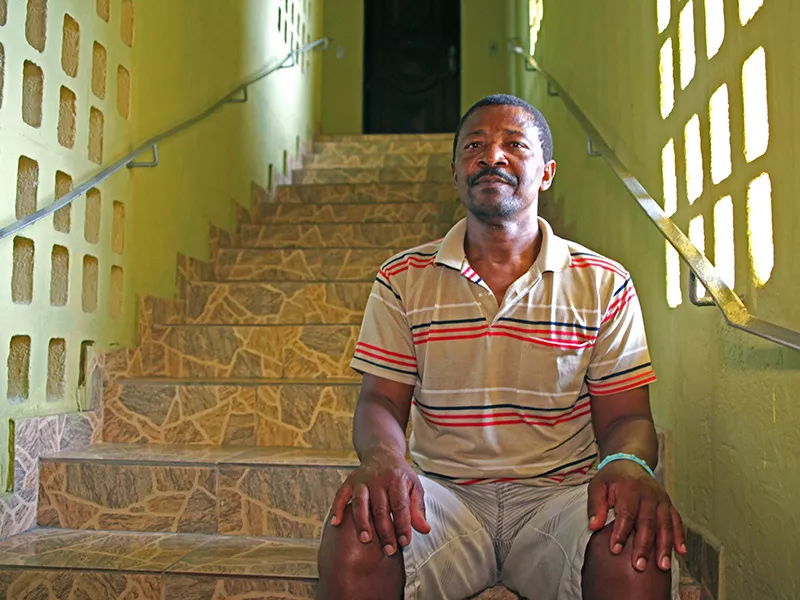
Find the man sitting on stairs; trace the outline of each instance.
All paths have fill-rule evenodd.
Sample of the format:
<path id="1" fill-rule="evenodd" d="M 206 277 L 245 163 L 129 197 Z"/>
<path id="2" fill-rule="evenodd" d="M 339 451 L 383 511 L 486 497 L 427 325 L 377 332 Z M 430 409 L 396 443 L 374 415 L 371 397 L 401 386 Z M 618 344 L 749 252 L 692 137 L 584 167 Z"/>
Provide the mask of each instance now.
<path id="1" fill-rule="evenodd" d="M 538 217 L 538 194 L 551 186 L 556 169 L 549 126 L 540 111 L 513 95 L 493 95 L 478 101 L 464 116 L 455 135 L 452 176 L 468 215 L 442 239 L 399 254 L 380 267 L 368 304 L 352 366 L 364 376 L 354 422 L 353 440 L 361 463 L 338 490 L 320 545 L 318 599 L 463 599 L 499 583 L 531 600 L 669 599 L 678 587 L 673 548 L 685 553 L 682 520 L 652 473 L 657 461 L 657 440 L 649 405 L 648 384 L 654 381 L 638 299 L 629 275 L 621 265 L 555 235 L 547 222 Z M 411 414 L 410 454 L 417 471 L 406 462 L 406 427 Z"/>

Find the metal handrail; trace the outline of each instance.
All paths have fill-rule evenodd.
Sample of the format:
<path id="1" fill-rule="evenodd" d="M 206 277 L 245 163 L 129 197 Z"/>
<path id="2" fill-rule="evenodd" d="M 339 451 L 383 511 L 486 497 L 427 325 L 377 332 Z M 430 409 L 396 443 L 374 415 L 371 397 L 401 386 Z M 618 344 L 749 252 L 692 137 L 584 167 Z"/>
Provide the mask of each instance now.
<path id="1" fill-rule="evenodd" d="M 205 119 L 228 103 L 244 103 L 248 100 L 247 88 L 258 81 L 279 70 L 294 67 L 297 63 L 297 57 L 318 48 L 327 49 L 330 40 L 326 37 L 298 48 L 287 54 L 281 61 L 270 67 L 266 67 L 245 81 L 204 111 L 149 139 L 129 153 L 101 170 L 96 174 L 53 202 L 6 227 L 0 229 L 0 239 L 10 236 L 46 217 L 67 205 L 124 167 L 132 168 L 139 167 L 154 167 L 159 164 L 157 144 Z M 150 162 L 138 163 L 134 160 L 152 149 L 154 159 Z"/>
<path id="2" fill-rule="evenodd" d="M 742 301 L 722 279 L 715 268 L 676 225 L 616 155 L 587 116 L 557 81 L 537 64 L 534 58 L 523 48 L 512 41 L 510 51 L 524 57 L 526 70 L 537 72 L 546 79 L 549 95 L 559 96 L 587 134 L 587 150 L 591 156 L 601 156 L 665 238 L 673 246 L 690 270 L 690 298 L 695 305 L 702 306 L 716 305 L 730 326 L 789 348 L 800 350 L 800 332 L 795 331 L 752 316 Z M 695 279 L 701 282 L 710 296 L 698 298 L 695 292 Z"/>

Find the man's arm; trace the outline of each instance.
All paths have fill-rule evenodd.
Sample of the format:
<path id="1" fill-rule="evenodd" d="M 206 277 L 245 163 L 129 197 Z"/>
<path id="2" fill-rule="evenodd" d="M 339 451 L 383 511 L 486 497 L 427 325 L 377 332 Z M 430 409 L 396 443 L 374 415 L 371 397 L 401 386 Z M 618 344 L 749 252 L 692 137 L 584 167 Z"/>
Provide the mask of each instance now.
<path id="1" fill-rule="evenodd" d="M 672 545 L 681 553 L 685 553 L 685 536 L 681 519 L 665 491 L 641 466 L 632 461 L 620 460 L 608 464 L 595 476 L 590 485 L 588 506 L 591 530 L 598 531 L 604 527 L 608 509 L 615 508 L 615 520 L 611 537 L 611 551 L 618 555 L 634 529 L 633 566 L 638 570 L 644 570 L 647 556 L 655 542 L 659 569 L 669 570 Z M 615 394 L 591 397 L 592 420 L 601 458 L 618 453 L 632 454 L 645 461 L 653 470 L 657 466 L 658 444 L 650 407 L 648 385 Z"/>
<path id="2" fill-rule="evenodd" d="M 373 526 L 386 555 L 393 555 L 398 543 L 403 547 L 410 543 L 413 528 L 426 534 L 431 530 L 425 519 L 424 492 L 420 481 L 405 459 L 406 449 L 405 430 L 408 422 L 414 386 L 389 380 L 365 373 L 354 418 L 353 443 L 362 465 L 350 475 L 339 490 L 333 504 L 331 524 L 337 526 L 341 523 L 346 505 L 352 501 L 353 519 L 361 542 L 369 543 L 373 536 Z"/>

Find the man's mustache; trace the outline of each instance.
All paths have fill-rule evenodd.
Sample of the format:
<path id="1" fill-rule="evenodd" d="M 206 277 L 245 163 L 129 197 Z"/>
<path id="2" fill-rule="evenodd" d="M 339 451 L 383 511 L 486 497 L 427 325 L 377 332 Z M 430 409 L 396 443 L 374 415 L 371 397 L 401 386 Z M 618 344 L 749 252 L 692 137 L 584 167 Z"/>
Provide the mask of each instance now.
<path id="1" fill-rule="evenodd" d="M 495 176 L 510 184 L 516 186 L 518 182 L 517 178 L 494 167 L 488 167 L 473 175 L 468 178 L 468 185 L 472 187 L 477 184 L 479 179 L 488 176 Z"/>

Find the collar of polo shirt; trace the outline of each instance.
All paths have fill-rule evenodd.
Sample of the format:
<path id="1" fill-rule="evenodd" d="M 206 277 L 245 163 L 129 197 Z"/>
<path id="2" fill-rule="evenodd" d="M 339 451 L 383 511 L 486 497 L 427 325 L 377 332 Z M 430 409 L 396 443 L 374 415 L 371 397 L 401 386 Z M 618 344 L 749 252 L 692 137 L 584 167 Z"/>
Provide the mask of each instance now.
<path id="1" fill-rule="evenodd" d="M 538 216 L 539 230 L 542 235 L 542 242 L 540 252 L 531 269 L 537 269 L 541 272 L 557 272 L 569 267 L 571 260 L 569 248 L 565 240 L 555 235 L 549 223 L 542 218 Z M 436 255 L 435 264 L 444 265 L 461 271 L 465 259 L 464 243 L 467 227 L 467 219 L 461 219 L 445 236 Z"/>

